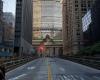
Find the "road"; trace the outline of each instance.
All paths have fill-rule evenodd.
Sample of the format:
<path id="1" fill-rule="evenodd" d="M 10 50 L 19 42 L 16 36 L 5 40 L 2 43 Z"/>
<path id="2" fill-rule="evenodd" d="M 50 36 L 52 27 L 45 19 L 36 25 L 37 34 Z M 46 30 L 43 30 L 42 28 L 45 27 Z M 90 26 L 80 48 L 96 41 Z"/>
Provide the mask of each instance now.
<path id="1" fill-rule="evenodd" d="M 40 58 L 38 59 L 37 59 L 26 64 L 11 71 L 6 73 L 6 80 L 100 80 L 100 70 L 97 70 L 86 66 L 80 65 L 82 64 L 75 63 L 70 61 L 57 58 Z"/>

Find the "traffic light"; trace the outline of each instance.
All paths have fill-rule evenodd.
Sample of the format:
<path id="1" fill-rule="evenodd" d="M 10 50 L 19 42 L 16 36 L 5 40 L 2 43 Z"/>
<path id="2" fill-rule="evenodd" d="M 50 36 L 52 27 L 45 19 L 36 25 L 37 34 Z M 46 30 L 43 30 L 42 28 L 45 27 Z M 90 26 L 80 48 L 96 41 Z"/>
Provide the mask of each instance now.
<path id="1" fill-rule="evenodd" d="M 46 49 L 44 44 L 40 44 L 38 48 L 38 52 L 41 53 L 45 52 L 45 48 Z"/>

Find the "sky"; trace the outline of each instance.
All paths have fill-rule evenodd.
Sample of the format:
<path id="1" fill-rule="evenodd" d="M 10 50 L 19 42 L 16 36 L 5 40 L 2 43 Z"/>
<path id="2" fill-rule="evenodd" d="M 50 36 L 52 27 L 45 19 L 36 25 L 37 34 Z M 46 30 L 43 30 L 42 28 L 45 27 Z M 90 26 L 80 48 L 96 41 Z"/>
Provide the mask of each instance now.
<path id="1" fill-rule="evenodd" d="M 3 0 L 3 11 L 6 12 L 12 12 L 14 16 L 15 14 L 16 4 L 16 0 Z"/>

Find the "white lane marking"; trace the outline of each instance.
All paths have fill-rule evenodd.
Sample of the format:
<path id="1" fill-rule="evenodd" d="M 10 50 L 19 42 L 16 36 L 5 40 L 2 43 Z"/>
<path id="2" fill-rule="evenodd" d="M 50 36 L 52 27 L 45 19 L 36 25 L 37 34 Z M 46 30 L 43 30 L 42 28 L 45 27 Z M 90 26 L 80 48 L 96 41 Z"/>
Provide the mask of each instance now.
<path id="1" fill-rule="evenodd" d="M 21 75 L 20 75 L 16 77 L 9 79 L 7 80 L 17 80 L 22 77 L 26 76 L 28 74 L 23 74 Z"/>
<path id="2" fill-rule="evenodd" d="M 65 80 L 70 80 L 68 77 L 64 75 L 63 78 L 64 76 Z"/>
<path id="3" fill-rule="evenodd" d="M 77 80 L 72 74 L 71 76 L 72 80 Z"/>
<path id="4" fill-rule="evenodd" d="M 84 78 L 76 75 L 66 75 L 68 76 L 63 75 L 63 78 L 65 78 L 61 80 L 75 80 L 80 79 L 81 80 L 86 80 Z M 76 79 L 76 78 L 77 78 L 78 79 Z"/>
<path id="5" fill-rule="evenodd" d="M 61 67 L 59 68 L 61 71 L 65 71 L 65 69 Z"/>
<path id="6" fill-rule="evenodd" d="M 63 77 L 66 79 L 67 77 L 64 75 Z"/>
<path id="7" fill-rule="evenodd" d="M 35 67 L 29 67 L 26 69 L 31 70 L 37 68 Z"/>

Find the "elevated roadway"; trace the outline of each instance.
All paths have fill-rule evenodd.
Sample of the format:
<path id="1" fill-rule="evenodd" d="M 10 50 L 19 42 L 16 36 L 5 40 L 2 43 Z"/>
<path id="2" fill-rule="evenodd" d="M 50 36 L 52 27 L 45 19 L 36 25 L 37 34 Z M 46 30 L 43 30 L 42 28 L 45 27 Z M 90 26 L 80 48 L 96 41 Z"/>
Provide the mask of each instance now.
<path id="1" fill-rule="evenodd" d="M 6 80 L 100 80 L 100 70 L 97 70 L 83 65 L 76 63 L 70 61 L 57 58 L 40 58 L 38 59 L 37 59 L 24 65 L 13 70 L 6 73 Z"/>

